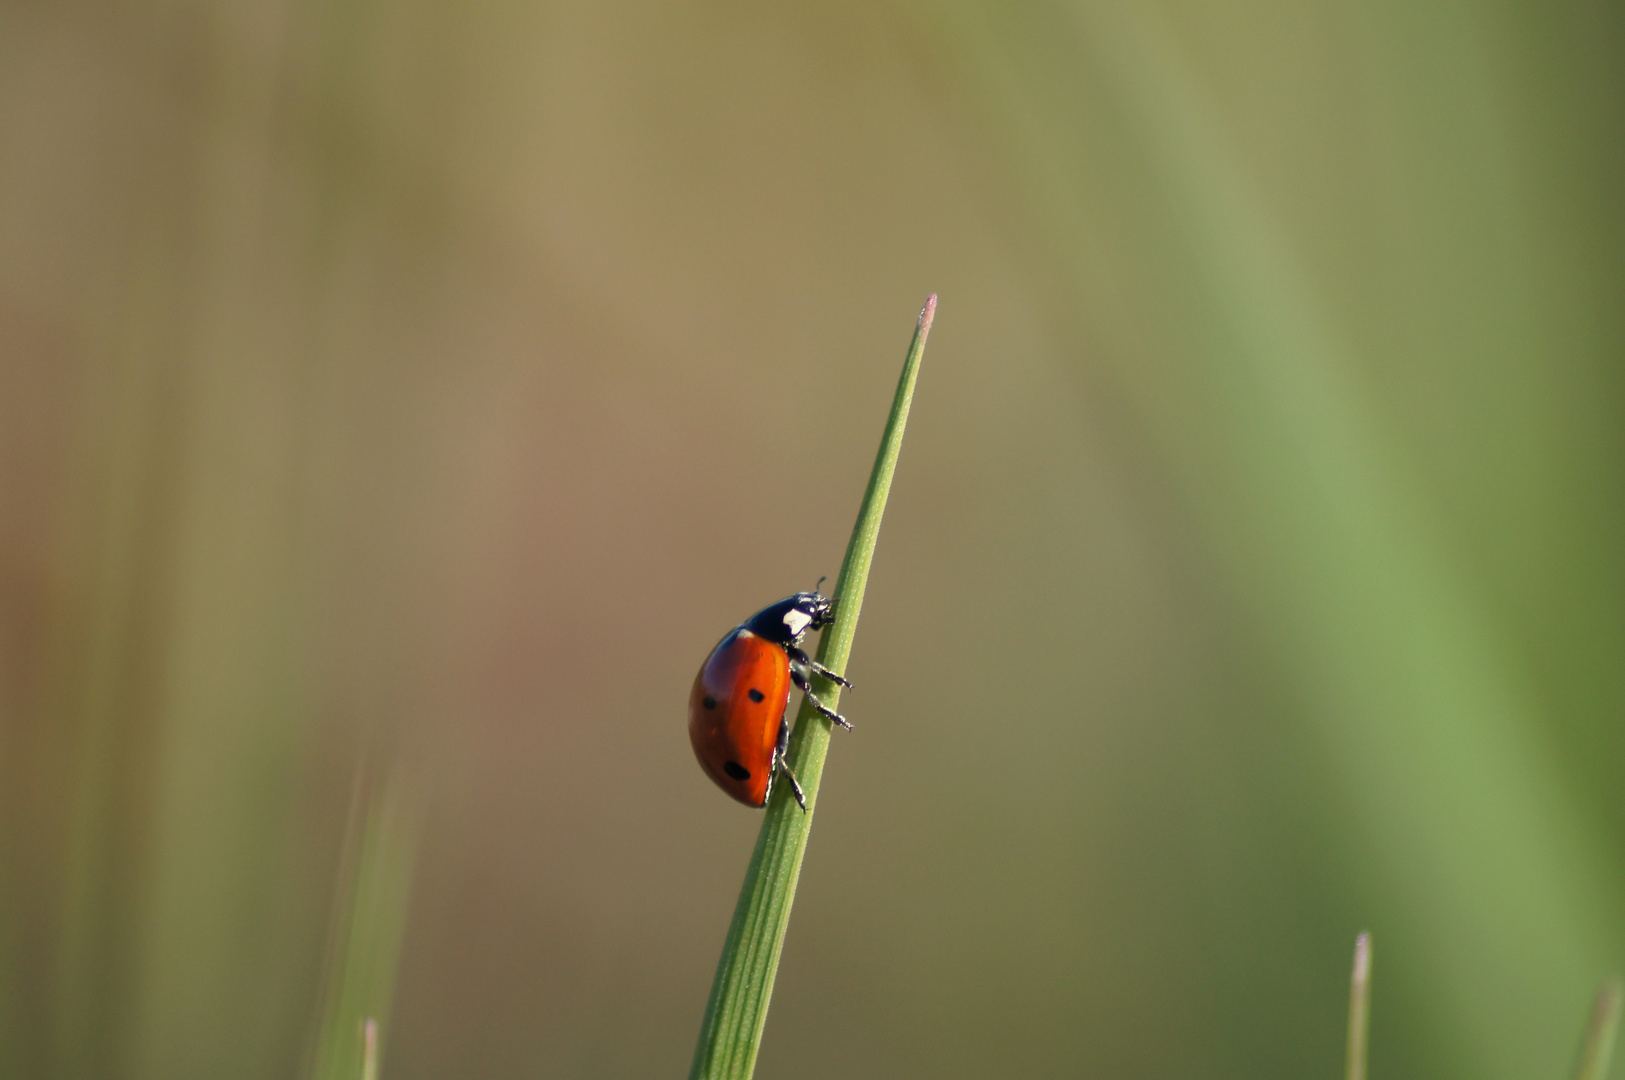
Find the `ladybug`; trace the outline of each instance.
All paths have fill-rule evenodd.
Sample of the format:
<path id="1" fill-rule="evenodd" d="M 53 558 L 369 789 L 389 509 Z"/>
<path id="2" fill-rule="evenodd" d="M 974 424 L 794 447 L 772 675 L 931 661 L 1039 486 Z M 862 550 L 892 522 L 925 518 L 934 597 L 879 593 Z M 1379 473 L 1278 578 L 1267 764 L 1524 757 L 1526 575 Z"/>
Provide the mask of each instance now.
<path id="1" fill-rule="evenodd" d="M 821 629 L 833 621 L 833 602 L 817 591 L 796 593 L 763 609 L 722 638 L 699 669 L 689 701 L 689 735 L 700 766 L 715 783 L 736 800 L 754 807 L 765 806 L 776 774 L 783 772 L 802 811 L 807 810 L 805 797 L 786 760 L 791 727 L 785 712 L 791 685 L 798 687 L 817 711 L 849 731 L 852 725 L 814 696 L 810 681 L 813 672 L 849 689 L 852 684 L 812 659 L 799 645 L 806 632 Z"/>

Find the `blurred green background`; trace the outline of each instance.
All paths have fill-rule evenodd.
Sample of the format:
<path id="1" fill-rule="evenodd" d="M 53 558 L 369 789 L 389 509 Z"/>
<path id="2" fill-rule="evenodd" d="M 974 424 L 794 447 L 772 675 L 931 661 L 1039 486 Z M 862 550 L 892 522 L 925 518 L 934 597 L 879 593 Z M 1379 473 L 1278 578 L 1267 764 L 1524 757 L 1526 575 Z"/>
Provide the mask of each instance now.
<path id="1" fill-rule="evenodd" d="M 385 1078 L 682 1076 L 759 817 L 715 791 L 691 760 L 682 713 L 695 667 L 729 625 L 838 567 L 915 314 L 928 291 L 942 296 L 850 670 L 853 735 L 837 734 L 759 1067 L 760 1077 L 1336 1077 L 1351 947 L 1362 927 L 1376 935 L 1372 1068 L 1378 1080 L 1535 1080 L 1566 1075 L 1595 983 L 1625 961 L 1625 365 L 1625 11 L 1610 3 L 971 2 L 820 5 L 4 0 L 0 48 L 0 1075 L 36 1079 L 308 1076 L 352 899 L 406 922 L 382 1060 Z M 357 857 L 357 810 L 384 775 L 416 825 L 407 849 Z M 355 867 L 378 864 L 412 889 L 346 884 Z"/>

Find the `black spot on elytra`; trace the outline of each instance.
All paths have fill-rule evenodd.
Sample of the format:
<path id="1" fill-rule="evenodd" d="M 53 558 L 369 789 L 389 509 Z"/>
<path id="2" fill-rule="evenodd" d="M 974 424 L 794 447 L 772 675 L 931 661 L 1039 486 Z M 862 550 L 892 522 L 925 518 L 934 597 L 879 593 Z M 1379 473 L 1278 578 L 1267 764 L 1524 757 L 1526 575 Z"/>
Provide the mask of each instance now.
<path id="1" fill-rule="evenodd" d="M 733 761 L 727 761 L 724 766 L 724 771 L 732 778 L 739 781 L 745 781 L 751 778 L 750 772 L 738 763 Z"/>
<path id="2" fill-rule="evenodd" d="M 754 702 L 760 702 L 764 700 L 765 695 L 757 689 L 753 688 L 749 690 L 749 697 Z"/>
<path id="3" fill-rule="evenodd" d="M 717 707 L 717 700 L 709 695 L 702 699 L 702 704 L 705 709 L 711 710 Z"/>

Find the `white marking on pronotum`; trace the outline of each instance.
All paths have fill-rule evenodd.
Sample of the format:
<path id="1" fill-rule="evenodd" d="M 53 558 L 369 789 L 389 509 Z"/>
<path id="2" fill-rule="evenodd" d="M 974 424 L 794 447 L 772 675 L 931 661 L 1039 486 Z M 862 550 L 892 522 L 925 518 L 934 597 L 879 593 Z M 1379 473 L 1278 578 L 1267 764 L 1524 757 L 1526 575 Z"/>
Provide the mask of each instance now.
<path id="1" fill-rule="evenodd" d="M 792 608 L 783 615 L 783 620 L 792 637 L 799 636 L 812 621 L 812 617 L 799 609 Z"/>

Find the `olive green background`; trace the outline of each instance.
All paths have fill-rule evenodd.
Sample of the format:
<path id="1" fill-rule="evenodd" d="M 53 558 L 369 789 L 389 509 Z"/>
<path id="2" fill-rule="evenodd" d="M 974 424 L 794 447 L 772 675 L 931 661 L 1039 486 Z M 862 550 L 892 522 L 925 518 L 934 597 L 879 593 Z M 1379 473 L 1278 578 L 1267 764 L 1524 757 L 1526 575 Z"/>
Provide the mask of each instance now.
<path id="1" fill-rule="evenodd" d="M 838 567 L 916 312 L 929 291 L 942 296 L 850 666 L 853 733 L 836 735 L 758 1071 L 760 1077 L 1333 1078 L 1340 1068 L 1349 952 L 1360 928 L 1376 938 L 1372 1069 L 1375 1080 L 1554 1080 L 1568 1072 L 1592 988 L 1625 961 L 1625 304 L 1625 14 L 1608 3 L 977 2 L 789 5 L 257 0 L 4 0 L 0 42 L 0 1076 L 24 1078 L 277 1078 L 310 1073 L 357 777 L 385 776 L 416 806 L 410 893 L 381 901 L 406 923 L 382 1063 L 385 1078 L 681 1076 L 759 817 L 715 791 L 691 761 L 682 714 L 695 666 L 729 625 Z"/>

